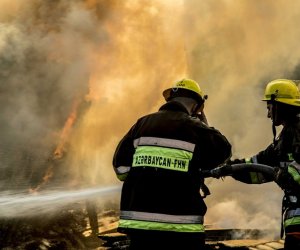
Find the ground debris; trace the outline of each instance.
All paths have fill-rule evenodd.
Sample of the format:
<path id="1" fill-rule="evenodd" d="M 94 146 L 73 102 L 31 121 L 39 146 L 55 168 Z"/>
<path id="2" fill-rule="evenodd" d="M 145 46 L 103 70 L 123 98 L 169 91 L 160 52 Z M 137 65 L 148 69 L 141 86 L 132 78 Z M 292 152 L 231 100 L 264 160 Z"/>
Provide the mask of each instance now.
<path id="1" fill-rule="evenodd" d="M 242 229 L 207 229 L 206 234 L 207 238 L 205 250 L 228 250 L 232 249 L 237 250 L 283 250 L 284 242 L 285 241 L 277 239 L 263 238 L 270 232 L 262 230 Z M 129 249 L 129 245 L 130 241 L 126 234 L 122 234 L 117 232 L 110 232 L 106 233 L 100 234 L 97 236 L 104 242 L 101 250 L 109 249 L 110 250 L 124 250 Z M 188 242 L 187 244 L 187 250 L 188 248 Z"/>
<path id="2" fill-rule="evenodd" d="M 85 209 L 76 206 L 76 209 L 72 208 L 61 210 L 59 213 L 22 218 L 23 217 L 4 219 L 0 219 L 0 249 L 11 250 L 11 249 L 18 250 L 52 250 L 57 249 L 62 250 L 77 249 L 75 250 L 88 249 L 96 249 L 101 246 L 101 241 L 93 234 L 86 235 L 85 231 L 90 230 Z"/>
<path id="3" fill-rule="evenodd" d="M 79 203 L 77 204 L 72 204 L 72 207 L 66 208 L 55 214 L 49 214 L 42 216 L 29 217 L 24 218 L 20 217 L 12 219 L 0 219 L 0 249 L 3 250 L 100 250 L 125 250 L 129 248 L 130 239 L 126 235 L 117 232 L 119 213 L 117 206 L 112 204 L 100 208 L 89 203 Z M 260 250 L 264 249 L 273 250 L 283 250 L 284 241 L 273 237 L 267 230 L 245 229 L 234 229 L 206 228 L 206 250 L 226 250 L 230 249 L 241 250 Z"/>

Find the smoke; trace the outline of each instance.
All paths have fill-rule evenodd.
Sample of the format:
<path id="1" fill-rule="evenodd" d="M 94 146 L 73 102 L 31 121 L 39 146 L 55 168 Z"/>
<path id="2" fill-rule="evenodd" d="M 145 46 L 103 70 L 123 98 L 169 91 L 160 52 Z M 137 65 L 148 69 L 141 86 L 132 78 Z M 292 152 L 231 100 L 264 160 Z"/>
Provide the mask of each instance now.
<path id="1" fill-rule="evenodd" d="M 281 199 L 284 193 L 274 183 L 270 183 L 261 185 L 248 185 L 226 177 L 224 181 L 216 180 L 210 183 L 211 196 L 207 197 L 206 202 L 208 206 L 208 211 L 205 222 L 213 227 L 230 228 L 255 229 L 260 229 L 269 230 L 271 234 L 279 236 L 281 216 Z"/>
<path id="2" fill-rule="evenodd" d="M 209 96 L 205 109 L 210 125 L 220 130 L 232 144 L 234 157 L 248 157 L 265 148 L 272 140 L 271 123 L 266 117 L 266 106 L 261 100 L 266 82 L 276 78 L 299 78 L 299 56 L 298 43 L 300 34 L 297 28 L 299 3 L 291 0 L 265 1 L 254 0 L 238 1 L 227 0 L 197 1 L 193 0 L 169 1 L 66 0 L 48 0 L 8 1 L 0 2 L 0 186 L 1 190 L 32 188 L 42 182 L 48 170 L 52 172 L 45 185 L 76 187 L 118 184 L 111 165 L 113 152 L 120 139 L 140 116 L 157 110 L 163 102 L 161 92 L 176 80 L 187 76 L 198 81 L 203 89 Z M 267 184 L 256 187 L 236 182 L 227 178 L 224 183 L 219 180 L 209 181 L 212 194 L 207 200 L 208 208 L 207 221 L 226 227 L 274 227 L 275 221 L 279 231 L 280 200 L 283 193 L 273 184 Z M 60 144 L 60 153 L 53 157 L 55 151 Z M 68 117 L 74 119 L 67 128 Z M 268 213 L 271 205 L 275 214 Z"/>
<path id="3" fill-rule="evenodd" d="M 233 1 L 229 0 L 219 1 L 205 1 L 201 2 L 190 0 L 185 2 L 186 10 L 185 27 L 188 52 L 190 74 L 202 84 L 202 88 L 209 96 L 206 107 L 206 113 L 210 123 L 222 132 L 233 145 L 233 158 L 249 157 L 266 148 L 272 141 L 271 121 L 267 119 L 266 105 L 261 101 L 266 83 L 271 80 L 278 78 L 284 78 L 299 79 L 299 62 L 300 54 L 297 48 L 300 35 L 295 25 L 300 15 L 296 10 L 300 5 L 293 1 Z M 227 227 L 259 228 L 272 229 L 279 235 L 280 228 L 281 202 L 282 192 L 275 184 L 253 185 L 248 185 L 234 181 L 229 177 L 223 182 L 219 180 L 209 181 L 212 194 L 207 200 L 208 208 L 207 221 L 216 225 Z"/>
<path id="4" fill-rule="evenodd" d="M 218 126 L 230 139 L 234 146 L 236 155 L 253 154 L 268 143 L 272 135 L 263 140 L 260 131 L 270 131 L 270 122 L 266 118 L 266 111 L 265 104 L 259 100 L 263 97 L 264 87 L 268 81 L 278 78 L 299 77 L 299 72 L 292 72 L 299 64 L 299 55 L 297 51 L 299 35 L 295 29 L 294 23 L 298 20 L 299 14 L 295 9 L 298 5 L 293 1 L 249 1 L 241 1 L 237 3 L 233 1 L 207 1 L 200 4 L 196 1 L 190 0 L 186 2 L 186 30 L 187 34 L 186 38 L 189 45 L 190 72 L 199 82 L 203 82 L 203 87 L 212 98 L 207 101 L 207 112 L 213 124 Z"/>

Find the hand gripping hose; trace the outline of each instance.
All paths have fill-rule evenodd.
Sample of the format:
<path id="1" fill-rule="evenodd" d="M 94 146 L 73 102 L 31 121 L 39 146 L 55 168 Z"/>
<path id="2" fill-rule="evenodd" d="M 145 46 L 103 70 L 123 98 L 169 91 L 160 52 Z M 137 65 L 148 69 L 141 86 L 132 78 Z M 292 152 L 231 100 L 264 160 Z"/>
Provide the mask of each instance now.
<path id="1" fill-rule="evenodd" d="M 260 172 L 267 175 L 268 176 L 273 179 L 275 178 L 276 170 L 272 167 L 264 164 L 252 163 L 238 163 L 240 164 L 236 164 L 228 165 L 226 164 L 211 170 L 203 171 L 202 172 L 205 178 L 210 177 L 219 178 L 223 176 L 230 176 L 240 171 L 247 171 L 251 172 L 252 171 L 256 172 Z M 227 169 L 225 171 L 224 167 L 225 168 Z"/>

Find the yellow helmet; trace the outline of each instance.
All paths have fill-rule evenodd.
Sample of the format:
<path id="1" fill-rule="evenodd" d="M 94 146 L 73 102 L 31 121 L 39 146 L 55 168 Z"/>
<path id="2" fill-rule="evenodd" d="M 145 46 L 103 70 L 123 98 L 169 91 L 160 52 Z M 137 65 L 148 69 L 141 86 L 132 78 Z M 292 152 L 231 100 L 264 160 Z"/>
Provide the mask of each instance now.
<path id="1" fill-rule="evenodd" d="M 183 79 L 178 81 L 173 85 L 174 86 L 163 91 L 163 95 L 166 101 L 167 101 L 171 98 L 170 97 L 174 96 L 173 94 L 178 92 L 180 90 L 187 90 L 190 96 L 198 100 L 199 101 L 205 101 L 203 100 L 207 99 L 207 95 L 204 95 L 198 83 L 195 81 L 191 79 Z"/>
<path id="2" fill-rule="evenodd" d="M 268 83 L 266 87 L 263 101 L 268 101 L 273 100 L 282 103 L 295 106 L 300 106 L 300 92 L 295 81 L 287 79 L 277 79 Z"/>

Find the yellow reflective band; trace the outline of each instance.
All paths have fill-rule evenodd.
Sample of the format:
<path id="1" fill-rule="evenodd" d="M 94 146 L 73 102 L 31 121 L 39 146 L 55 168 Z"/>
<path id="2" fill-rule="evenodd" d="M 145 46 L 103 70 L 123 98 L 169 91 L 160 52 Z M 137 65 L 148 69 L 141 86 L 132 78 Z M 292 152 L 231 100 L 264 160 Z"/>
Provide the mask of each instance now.
<path id="1" fill-rule="evenodd" d="M 128 174 L 129 173 L 126 173 L 122 174 L 117 174 L 117 178 L 121 181 L 123 181 L 127 178 Z"/>
<path id="2" fill-rule="evenodd" d="M 295 208 L 297 209 L 293 209 L 286 212 L 284 216 L 285 218 L 285 220 L 298 216 L 300 216 L 300 208 Z M 290 201 L 292 197 L 296 198 L 297 199 L 295 196 L 291 196 L 289 197 Z"/>
<path id="3" fill-rule="evenodd" d="M 120 219 L 119 222 L 119 227 L 126 228 L 136 229 L 149 230 L 171 231 L 176 232 L 188 232 L 190 233 L 205 232 L 205 230 L 204 225 L 200 224 L 175 224 L 169 223 L 153 222 L 133 220 L 126 220 Z"/>
<path id="4" fill-rule="evenodd" d="M 288 153 L 287 156 L 288 154 L 288 159 L 289 161 L 293 161 L 294 159 L 292 153 Z"/>
<path id="5" fill-rule="evenodd" d="M 291 174 L 291 175 L 295 181 L 296 182 L 299 184 L 300 184 L 300 177 L 299 173 L 294 167 L 290 166 L 288 166 L 288 173 Z"/>
<path id="6" fill-rule="evenodd" d="M 138 146 L 133 157 L 133 161 L 132 166 L 135 167 L 145 166 L 154 167 L 172 170 L 187 172 L 190 160 L 192 159 L 193 153 L 184 150 L 167 148 L 151 146 Z"/>
<path id="7" fill-rule="evenodd" d="M 300 164 L 295 161 L 292 162 L 288 164 L 293 167 L 297 170 L 300 171 Z"/>
<path id="8" fill-rule="evenodd" d="M 300 223 L 300 217 L 294 217 L 289 219 L 288 219 L 284 221 L 284 227 L 287 227 L 293 225 L 299 225 Z"/>

